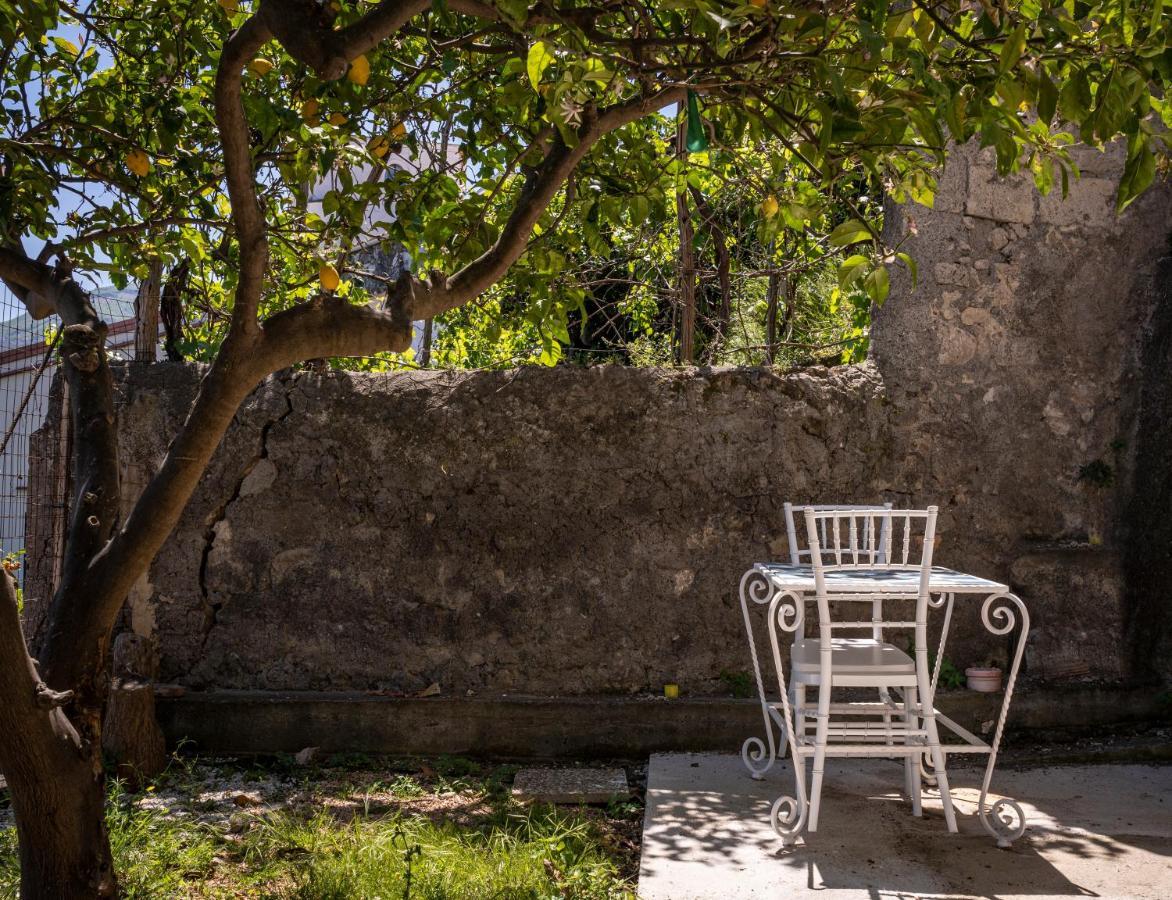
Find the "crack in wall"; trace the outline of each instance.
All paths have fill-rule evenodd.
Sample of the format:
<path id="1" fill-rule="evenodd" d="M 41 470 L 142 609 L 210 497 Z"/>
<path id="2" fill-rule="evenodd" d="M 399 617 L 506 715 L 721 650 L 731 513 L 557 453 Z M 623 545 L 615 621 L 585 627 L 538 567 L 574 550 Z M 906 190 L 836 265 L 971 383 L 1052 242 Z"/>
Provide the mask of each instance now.
<path id="1" fill-rule="evenodd" d="M 207 584 L 207 575 L 210 558 L 217 536 L 217 527 L 226 520 L 229 508 L 239 499 L 245 482 L 258 463 L 269 456 L 267 443 L 271 429 L 289 417 L 293 411 L 291 395 L 301 374 L 294 372 L 290 377 L 278 379 L 283 386 L 286 409 L 277 416 L 268 418 L 262 425 L 259 433 L 258 450 L 242 469 L 229 496 L 207 519 L 203 533 L 204 542 L 198 572 L 198 586 L 204 610 L 201 649 L 206 645 L 212 631 L 216 626 L 223 603 L 212 600 Z"/>

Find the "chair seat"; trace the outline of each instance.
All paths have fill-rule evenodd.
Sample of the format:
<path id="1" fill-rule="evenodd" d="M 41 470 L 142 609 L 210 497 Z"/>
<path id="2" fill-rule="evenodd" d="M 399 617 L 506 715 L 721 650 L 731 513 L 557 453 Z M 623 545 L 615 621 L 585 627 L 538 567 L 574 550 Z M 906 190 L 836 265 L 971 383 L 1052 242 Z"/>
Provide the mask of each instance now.
<path id="1" fill-rule="evenodd" d="M 915 663 L 909 655 L 894 645 L 867 638 L 834 638 L 832 642 L 831 666 L 835 677 L 864 677 L 868 675 L 915 675 Z M 808 681 L 811 676 L 820 676 L 821 664 L 819 641 L 814 638 L 805 638 L 794 643 L 791 658 L 794 671 Z"/>

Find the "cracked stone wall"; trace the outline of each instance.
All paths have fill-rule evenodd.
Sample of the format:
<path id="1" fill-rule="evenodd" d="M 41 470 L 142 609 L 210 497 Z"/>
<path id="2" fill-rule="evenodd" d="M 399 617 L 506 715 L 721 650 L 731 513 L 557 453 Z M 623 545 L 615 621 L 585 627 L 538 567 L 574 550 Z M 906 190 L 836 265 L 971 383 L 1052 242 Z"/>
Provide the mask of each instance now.
<path id="1" fill-rule="evenodd" d="M 173 536 L 131 598 L 127 625 L 160 638 L 165 677 L 199 689 L 418 690 L 437 682 L 445 693 L 605 694 L 657 691 L 669 680 L 698 694 L 728 691 L 720 675 L 749 669 L 735 592 L 738 576 L 752 560 L 784 557 L 784 500 L 940 505 L 940 561 L 1010 582 L 1031 606 L 1037 630 L 1027 659 L 1031 676 L 1048 681 L 1132 679 L 1168 671 L 1165 586 L 1172 571 L 1157 523 L 1170 516 L 1168 350 L 1171 314 L 1158 266 L 1167 257 L 1172 208 L 1167 188 L 1154 189 L 1117 220 L 1111 207 L 1119 158 L 1082 154 L 1083 176 L 1066 202 L 1037 196 L 1027 183 L 996 178 L 989 157 L 967 148 L 955 155 L 933 210 L 890 209 L 888 233 L 920 261 L 919 285 L 898 277 L 874 327 L 873 360 L 865 366 L 801 371 L 574 369 L 384 375 L 288 373 L 267 380 L 246 404 Z M 199 367 L 162 364 L 126 372 L 121 383 L 128 484 L 141 483 L 158 462 L 197 388 Z M 1006 641 L 985 635 L 969 606 L 957 611 L 952 658 L 960 666 L 1005 654 Z"/>
<path id="2" fill-rule="evenodd" d="M 417 373 L 393 376 L 290 374 L 267 381 L 245 407 L 178 529 L 155 563 L 136 601 L 162 644 L 164 676 L 199 688 L 419 690 L 434 682 L 450 692 L 599 693 L 644 691 L 674 680 L 700 691 L 715 690 L 720 672 L 746 669 L 733 589 L 746 563 L 784 552 L 781 498 L 816 494 L 843 501 L 882 481 L 887 412 L 876 373 L 870 367 L 779 376 L 768 371 L 670 372 L 604 367 L 488 373 Z M 185 412 L 200 373 L 195 366 L 156 365 L 123 381 L 122 426 L 137 458 L 157 460 Z"/>

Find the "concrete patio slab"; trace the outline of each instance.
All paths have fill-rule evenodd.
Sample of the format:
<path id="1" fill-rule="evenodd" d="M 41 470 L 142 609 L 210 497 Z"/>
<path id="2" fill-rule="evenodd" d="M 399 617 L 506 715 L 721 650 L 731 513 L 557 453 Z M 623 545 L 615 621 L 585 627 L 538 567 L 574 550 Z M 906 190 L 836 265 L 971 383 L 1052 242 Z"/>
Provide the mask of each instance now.
<path id="1" fill-rule="evenodd" d="M 660 900 L 821 897 L 848 900 L 859 898 L 996 898 L 1000 900 L 1089 897 L 1129 900 L 1172 899 L 1172 767 L 1136 765 L 1075 766 L 1006 770 L 995 775 L 993 789 L 1020 802 L 1029 821 L 1026 835 L 1009 850 L 998 850 L 975 816 L 981 769 L 955 768 L 953 793 L 961 831 L 951 835 L 945 830 L 938 794 L 925 792 L 924 817 L 917 820 L 900 797 L 902 762 L 883 760 L 828 760 L 819 832 L 785 849 L 769 827 L 769 811 L 777 795 L 794 793 L 791 766 L 780 763 L 763 782 L 752 781 L 736 755 L 674 754 L 651 756 L 638 895 L 645 900 Z"/>

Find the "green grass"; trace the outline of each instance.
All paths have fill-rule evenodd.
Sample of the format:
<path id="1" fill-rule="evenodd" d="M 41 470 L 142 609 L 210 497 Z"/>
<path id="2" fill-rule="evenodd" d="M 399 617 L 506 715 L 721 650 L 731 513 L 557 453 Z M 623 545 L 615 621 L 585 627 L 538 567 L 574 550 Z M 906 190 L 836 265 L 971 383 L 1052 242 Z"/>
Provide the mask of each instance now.
<path id="1" fill-rule="evenodd" d="M 277 808 L 234 808 L 230 802 L 199 801 L 200 777 L 210 770 L 190 766 L 169 772 L 142 794 L 128 794 L 118 784 L 112 787 L 107 819 L 121 885 L 126 898 L 287 898 L 293 900 L 512 898 L 632 898 L 637 848 L 630 835 L 636 834 L 642 806 L 636 802 L 616 804 L 604 811 L 520 806 L 508 795 L 513 769 L 449 760 L 417 765 L 414 773 L 377 768 L 373 759 L 360 771 L 347 759 L 347 766 L 281 773 L 291 804 Z M 0 827 L 0 898 L 15 898 L 19 876 L 15 830 Z M 222 768 L 210 771 L 231 775 L 246 787 L 267 777 L 265 770 Z M 143 808 L 144 797 L 164 796 L 168 800 L 155 808 Z"/>

